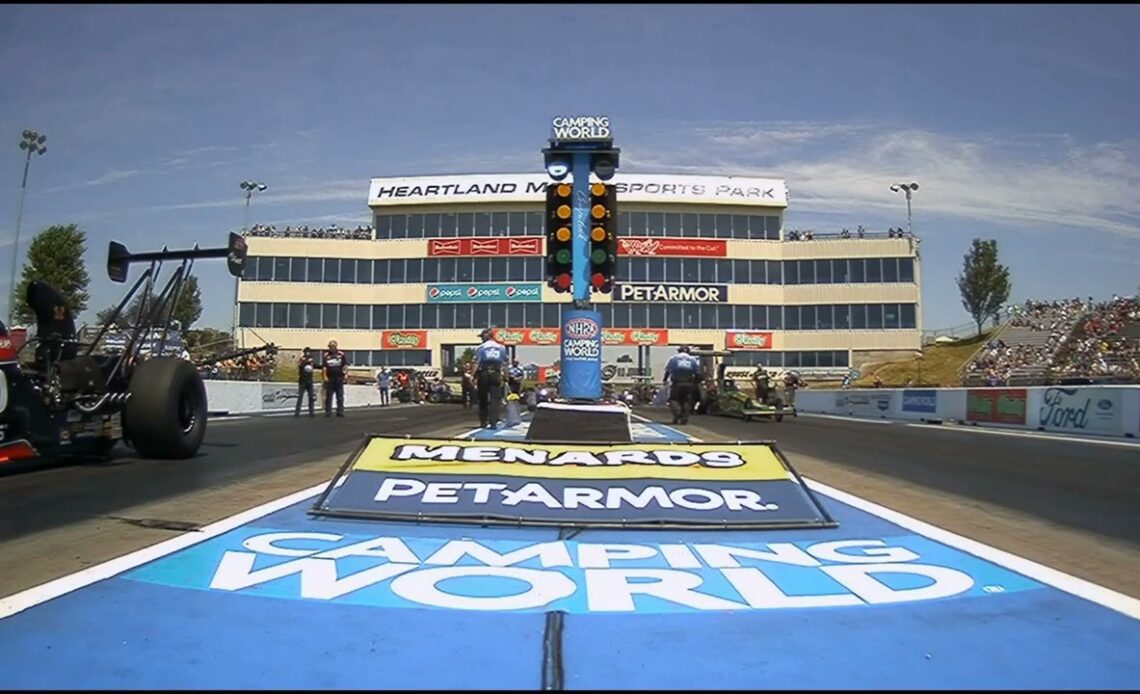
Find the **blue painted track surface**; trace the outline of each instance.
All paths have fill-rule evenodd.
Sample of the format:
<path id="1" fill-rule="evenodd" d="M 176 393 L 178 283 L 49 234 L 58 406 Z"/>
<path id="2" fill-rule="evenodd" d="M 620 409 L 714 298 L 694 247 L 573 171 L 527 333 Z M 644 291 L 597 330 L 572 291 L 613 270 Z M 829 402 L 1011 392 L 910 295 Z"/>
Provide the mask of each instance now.
<path id="1" fill-rule="evenodd" d="M 0 621 L 0 683 L 7 688 L 251 688 L 350 688 L 535 689 L 541 687 L 546 617 L 543 610 L 508 612 L 424 608 L 399 599 L 379 583 L 332 599 L 302 598 L 296 574 L 232 592 L 206 588 L 224 552 L 241 549 L 244 539 L 273 531 L 305 531 L 351 536 L 342 543 L 381 536 L 401 538 L 423 558 L 423 549 L 463 538 L 514 546 L 559 540 L 558 531 L 352 522 L 311 518 L 308 500 L 216 538 Z M 956 569 L 974 579 L 970 589 L 954 597 L 895 604 L 700 611 L 679 608 L 657 597 L 638 595 L 634 612 L 600 613 L 568 603 L 560 637 L 566 689 L 1037 688 L 1134 688 L 1140 685 L 1140 622 L 912 532 L 825 496 L 823 502 L 840 524 L 837 529 L 766 532 L 584 531 L 566 540 L 567 544 L 791 544 L 804 548 L 835 540 L 878 540 L 914 551 L 922 564 Z M 741 559 L 742 566 L 758 566 L 790 596 L 836 594 L 815 569 Z M 700 591 L 741 601 L 716 571 L 708 569 Z M 486 582 L 456 589 L 477 597 L 512 592 Z M 358 560 L 338 571 L 337 580 L 385 562 Z M 913 575 L 882 580 L 898 590 L 923 587 Z M 259 556 L 256 570 L 291 561 L 295 557 Z M 665 567 L 659 558 L 625 565 Z M 535 559 L 517 565 L 538 568 Z"/>

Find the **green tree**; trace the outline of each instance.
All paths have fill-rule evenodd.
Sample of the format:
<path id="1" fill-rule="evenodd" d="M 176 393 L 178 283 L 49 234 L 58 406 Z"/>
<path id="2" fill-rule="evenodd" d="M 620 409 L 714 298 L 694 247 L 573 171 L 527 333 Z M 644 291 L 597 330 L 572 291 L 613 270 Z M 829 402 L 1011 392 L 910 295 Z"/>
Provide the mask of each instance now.
<path id="1" fill-rule="evenodd" d="M 197 277 L 190 274 L 184 283 L 177 303 L 173 312 L 173 318 L 181 323 L 182 330 L 187 331 L 200 318 L 202 311 L 201 295 Z M 135 324 L 139 319 L 139 310 L 146 292 L 139 292 L 127 307 L 121 315 L 124 321 Z M 147 302 L 147 316 L 153 311 L 157 294 L 157 290 Z M 158 286 L 154 289 L 161 291 L 162 287 Z M 109 315 L 110 309 L 107 309 Z"/>
<path id="2" fill-rule="evenodd" d="M 27 261 L 24 266 L 12 300 L 14 308 L 13 315 L 17 323 L 28 324 L 35 322 L 34 314 L 26 302 L 26 292 L 28 284 L 35 279 L 44 282 L 62 294 L 73 315 L 77 317 L 87 308 L 89 298 L 88 289 L 90 278 L 84 262 L 86 235 L 74 224 L 50 226 L 36 235 L 27 250 Z"/>
<path id="3" fill-rule="evenodd" d="M 971 316 L 977 325 L 979 335 L 986 319 L 997 314 L 1008 299 L 1011 287 L 1008 268 L 998 262 L 998 250 L 996 241 L 974 238 L 970 251 L 964 257 L 963 272 L 957 279 L 963 306 Z"/>
<path id="4" fill-rule="evenodd" d="M 461 371 L 465 371 L 475 359 L 475 351 L 471 348 L 466 348 L 457 360 L 456 366 Z"/>

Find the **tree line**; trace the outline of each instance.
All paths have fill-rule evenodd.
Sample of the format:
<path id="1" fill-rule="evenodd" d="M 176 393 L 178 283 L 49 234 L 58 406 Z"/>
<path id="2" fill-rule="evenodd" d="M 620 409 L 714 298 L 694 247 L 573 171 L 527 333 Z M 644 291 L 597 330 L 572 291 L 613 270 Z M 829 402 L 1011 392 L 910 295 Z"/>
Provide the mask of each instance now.
<path id="1" fill-rule="evenodd" d="M 89 307 L 90 295 L 88 289 L 91 281 L 84 258 L 87 243 L 86 234 L 75 224 L 49 226 L 37 234 L 29 245 L 24 265 L 13 295 L 10 299 L 13 303 L 12 317 L 19 324 L 30 324 L 35 322 L 35 314 L 25 300 L 28 284 L 35 280 L 43 282 L 60 292 L 74 316 L 78 316 Z M 184 332 L 189 330 L 199 319 L 202 313 L 201 295 L 197 277 L 191 274 L 184 283 L 181 294 L 173 312 L 173 318 L 179 321 Z M 137 321 L 145 292 L 139 292 L 115 321 L 122 327 Z M 96 312 L 95 320 L 100 326 L 108 321 L 117 303 Z"/>

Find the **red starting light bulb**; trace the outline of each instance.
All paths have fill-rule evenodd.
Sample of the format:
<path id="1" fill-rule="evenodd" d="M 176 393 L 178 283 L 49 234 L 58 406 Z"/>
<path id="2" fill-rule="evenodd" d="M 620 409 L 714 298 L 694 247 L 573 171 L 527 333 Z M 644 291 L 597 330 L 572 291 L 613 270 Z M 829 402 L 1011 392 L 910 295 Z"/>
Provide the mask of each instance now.
<path id="1" fill-rule="evenodd" d="M 571 284 L 571 278 L 569 274 L 562 274 L 557 277 L 555 281 L 558 288 L 563 289 L 568 289 Z"/>
<path id="2" fill-rule="evenodd" d="M 606 280 L 605 276 L 600 273 L 594 273 L 591 279 L 592 285 L 596 288 L 601 288 L 605 284 Z"/>

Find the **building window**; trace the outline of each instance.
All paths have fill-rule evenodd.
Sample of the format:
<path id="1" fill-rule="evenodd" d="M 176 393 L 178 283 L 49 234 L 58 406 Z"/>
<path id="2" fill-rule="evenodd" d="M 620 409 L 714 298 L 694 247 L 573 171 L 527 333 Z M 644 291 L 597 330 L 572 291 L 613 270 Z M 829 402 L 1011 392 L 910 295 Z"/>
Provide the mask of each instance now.
<path id="1" fill-rule="evenodd" d="M 905 283 L 914 283 L 914 266 L 912 258 L 898 258 L 898 265 L 899 270 L 898 277 L 898 281 Z"/>
<path id="2" fill-rule="evenodd" d="M 469 237 L 474 236 L 474 214 L 470 212 L 462 212 L 457 214 L 457 235 L 460 237 Z"/>

